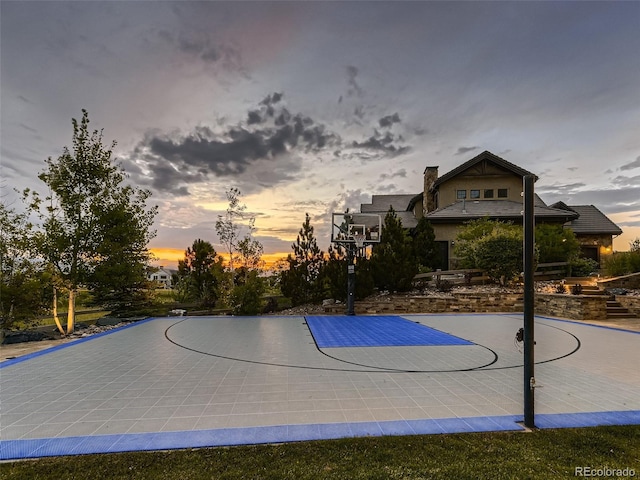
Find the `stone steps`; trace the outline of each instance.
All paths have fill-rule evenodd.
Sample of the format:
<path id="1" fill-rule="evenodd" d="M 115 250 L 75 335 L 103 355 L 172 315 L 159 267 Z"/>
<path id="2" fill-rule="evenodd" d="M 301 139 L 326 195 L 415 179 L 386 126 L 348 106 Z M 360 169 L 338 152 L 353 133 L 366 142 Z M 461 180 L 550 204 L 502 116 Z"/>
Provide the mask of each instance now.
<path id="1" fill-rule="evenodd" d="M 615 300 L 615 296 L 611 296 L 601 287 L 586 283 L 592 281 L 590 279 L 571 278 L 573 279 L 568 279 L 565 283 L 570 293 L 572 285 L 581 285 L 580 295 L 597 296 L 610 296 L 610 299 L 606 303 L 606 318 L 609 319 L 634 318 L 640 318 L 635 313 L 630 311 Z"/>
<path id="2" fill-rule="evenodd" d="M 630 311 L 615 300 L 608 300 L 606 303 L 606 309 L 607 319 L 620 318 L 639 318 L 636 314 Z"/>

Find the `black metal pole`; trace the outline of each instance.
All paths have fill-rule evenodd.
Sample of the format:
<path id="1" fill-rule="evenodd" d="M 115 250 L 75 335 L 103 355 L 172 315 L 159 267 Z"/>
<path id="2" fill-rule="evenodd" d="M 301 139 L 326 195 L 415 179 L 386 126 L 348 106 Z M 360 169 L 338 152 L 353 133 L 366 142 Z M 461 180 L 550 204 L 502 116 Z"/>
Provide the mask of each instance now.
<path id="1" fill-rule="evenodd" d="M 523 246 L 524 280 L 524 407 L 524 426 L 531 428 L 535 427 L 534 398 L 535 379 L 534 374 L 534 249 L 534 230 L 535 226 L 534 213 L 534 175 L 526 175 L 523 180 L 524 186 Z"/>
<path id="2" fill-rule="evenodd" d="M 355 261 L 354 263 L 356 246 L 349 243 L 348 248 L 347 260 L 348 258 L 347 267 L 347 294 L 348 292 L 347 301 L 347 315 L 355 315 L 355 307 L 354 303 L 355 291 Z"/>

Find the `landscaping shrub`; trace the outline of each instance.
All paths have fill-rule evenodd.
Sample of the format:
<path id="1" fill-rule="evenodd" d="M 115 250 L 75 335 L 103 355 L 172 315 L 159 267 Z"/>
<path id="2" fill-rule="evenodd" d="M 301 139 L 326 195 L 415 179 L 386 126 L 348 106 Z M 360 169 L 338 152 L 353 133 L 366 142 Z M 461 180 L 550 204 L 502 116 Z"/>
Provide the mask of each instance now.
<path id="1" fill-rule="evenodd" d="M 584 277 L 589 276 L 598 271 L 599 267 L 598 262 L 592 259 L 586 258 L 576 258 L 570 262 L 571 271 L 571 275 L 575 277 Z"/>

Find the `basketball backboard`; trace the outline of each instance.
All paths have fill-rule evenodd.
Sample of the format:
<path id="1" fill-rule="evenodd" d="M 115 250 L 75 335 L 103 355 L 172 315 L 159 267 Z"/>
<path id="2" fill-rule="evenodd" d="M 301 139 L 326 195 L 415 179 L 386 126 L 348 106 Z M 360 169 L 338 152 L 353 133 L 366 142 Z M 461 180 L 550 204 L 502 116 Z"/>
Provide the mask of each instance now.
<path id="1" fill-rule="evenodd" d="M 354 236 L 359 235 L 364 235 L 364 240 L 365 244 L 379 243 L 382 229 L 382 220 L 380 214 L 366 213 L 332 213 L 332 226 L 331 243 L 355 243 Z"/>

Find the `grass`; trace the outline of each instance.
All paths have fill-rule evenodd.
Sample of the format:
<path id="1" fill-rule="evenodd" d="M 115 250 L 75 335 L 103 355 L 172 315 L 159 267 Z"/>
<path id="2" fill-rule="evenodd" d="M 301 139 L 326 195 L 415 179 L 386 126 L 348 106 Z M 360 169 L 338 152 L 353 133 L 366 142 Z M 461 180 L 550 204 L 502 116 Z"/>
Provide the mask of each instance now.
<path id="1" fill-rule="evenodd" d="M 524 479 L 575 478 L 575 467 L 634 469 L 636 476 L 640 476 L 640 426 L 611 426 L 575 429 L 541 430 L 528 433 L 510 432 L 391 437 L 377 437 L 224 448 L 154 452 L 142 452 L 53 458 L 0 464 L 0 478 L 7 479 L 177 479 L 261 479 L 265 480 L 297 479 Z"/>

